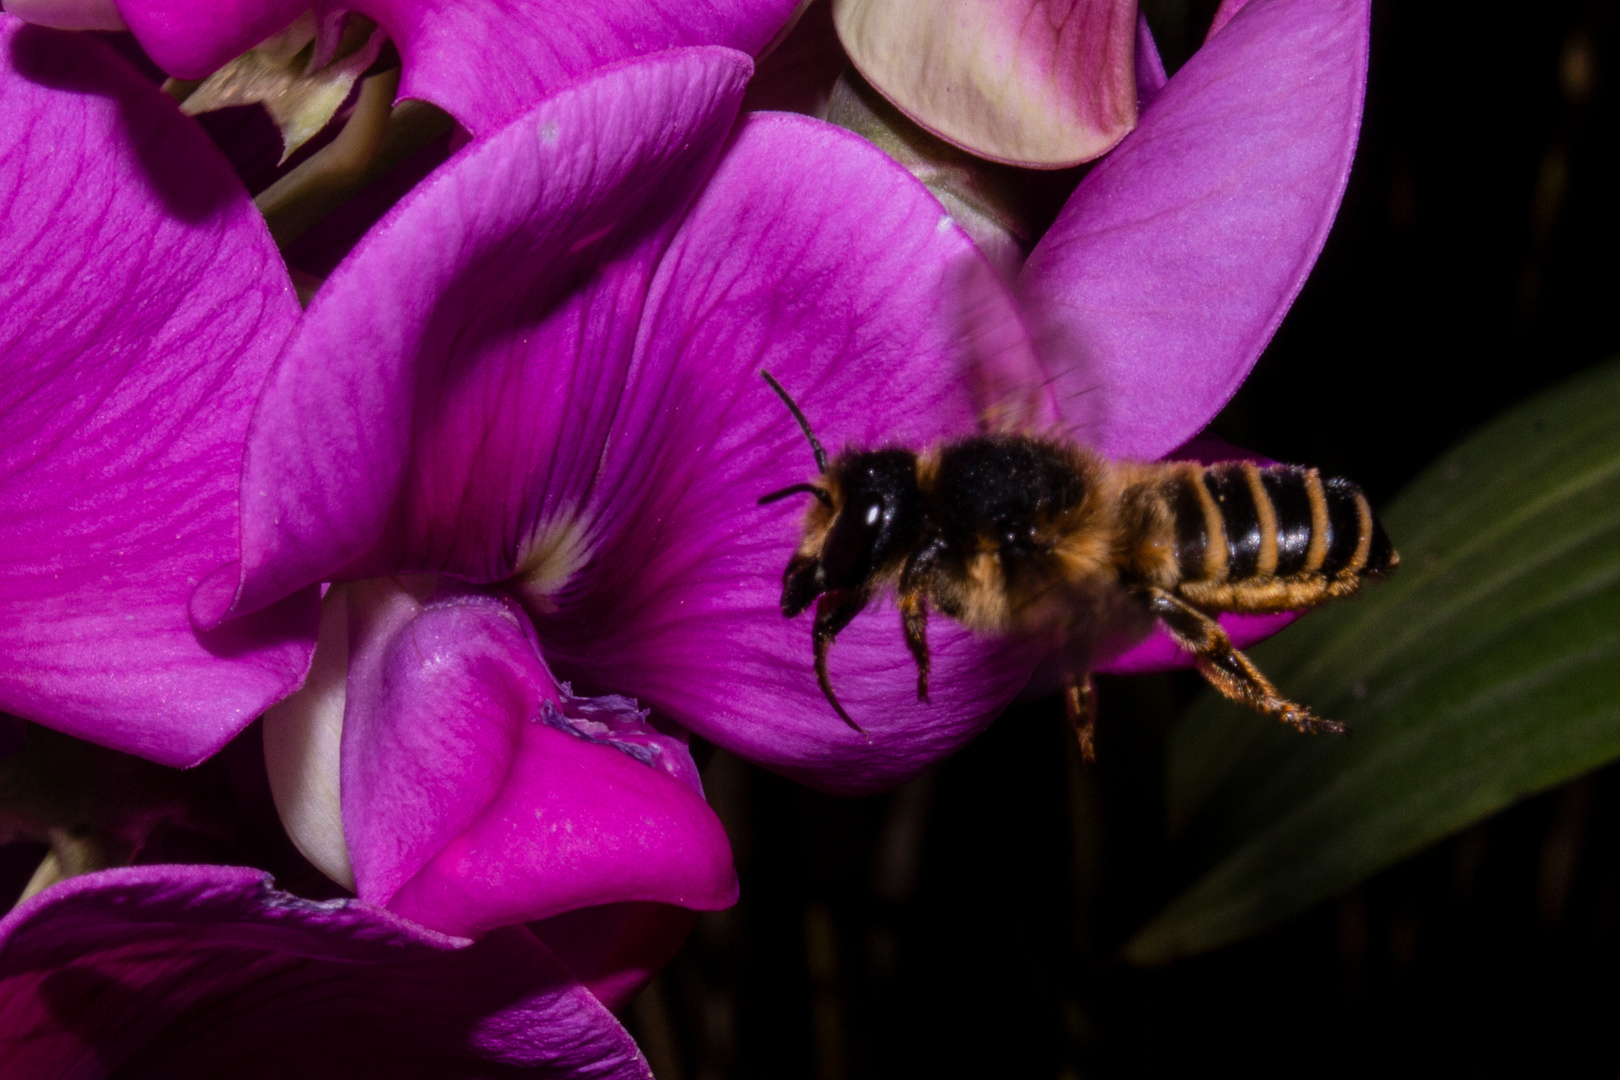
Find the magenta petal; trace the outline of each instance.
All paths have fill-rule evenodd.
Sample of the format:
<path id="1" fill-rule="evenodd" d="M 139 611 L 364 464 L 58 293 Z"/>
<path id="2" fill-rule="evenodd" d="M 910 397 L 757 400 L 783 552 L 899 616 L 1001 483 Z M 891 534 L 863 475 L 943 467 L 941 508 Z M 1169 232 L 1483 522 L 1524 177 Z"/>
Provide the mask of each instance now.
<path id="1" fill-rule="evenodd" d="M 627 902 L 577 910 L 529 924 L 529 929 L 555 952 L 560 960 L 610 1009 L 620 1010 L 674 957 L 696 921 L 697 913 L 684 907 L 644 902 Z"/>
<path id="2" fill-rule="evenodd" d="M 309 902 L 275 890 L 265 874 L 244 867 L 150 866 L 83 875 L 42 893 L 0 920 L 0 1056 L 9 1077 L 222 1076 L 241 1078 L 373 1076 L 439 1078 L 532 1075 L 651 1080 L 645 1062 L 626 1031 L 531 933 L 515 927 L 472 943 L 431 932 L 361 901 Z"/>
<path id="3" fill-rule="evenodd" d="M 352 6 L 378 21 L 395 41 L 404 60 L 400 96 L 426 99 L 445 109 L 474 135 L 488 133 L 571 81 L 599 67 L 656 52 L 690 46 L 723 46 L 753 55 L 769 44 L 791 15 L 798 0 L 355 0 Z"/>
<path id="4" fill-rule="evenodd" d="M 203 79 L 228 61 L 287 27 L 298 15 L 310 7 L 309 0 L 117 0 L 120 14 L 147 54 L 167 73 L 181 79 Z"/>
<path id="5" fill-rule="evenodd" d="M 1138 110 L 1144 111 L 1151 105 L 1167 82 L 1168 78 L 1145 14 L 1138 12 L 1134 60 Z"/>
<path id="6" fill-rule="evenodd" d="M 253 610 L 310 582 L 415 570 L 447 570 L 480 582 L 511 576 L 524 536 L 569 513 L 589 485 L 622 383 L 647 279 L 675 223 L 670 220 L 718 153 L 750 72 L 748 58 L 726 49 L 698 49 L 666 54 L 609 70 L 552 98 L 503 131 L 466 149 L 397 205 L 325 283 L 267 383 L 248 443 L 244 477 L 242 609 Z M 604 261 L 614 270 L 596 280 Z"/>
<path id="7" fill-rule="evenodd" d="M 1060 342 L 1060 394 L 1072 403 L 1069 418 L 1078 435 L 1114 456 L 1155 459 L 1199 430 L 1231 396 L 1280 322 L 1320 251 L 1344 190 L 1360 122 L 1367 61 L 1368 0 L 1253 0 L 1170 80 L 1134 132 L 1088 174 L 1026 265 L 1021 282 L 1043 337 Z"/>
<path id="8" fill-rule="evenodd" d="M 737 894 L 728 838 L 697 788 L 696 773 L 683 744 L 625 718 L 627 701 L 579 702 L 553 680 L 526 629 L 527 617 L 510 602 L 469 593 L 438 600 L 417 611 L 408 596 L 369 616 L 351 605 L 352 652 L 343 738 L 341 794 L 345 832 L 359 894 L 436 930 L 472 935 L 509 923 L 541 919 L 577 908 L 628 901 L 652 901 L 708 909 L 730 906 Z"/>
<path id="9" fill-rule="evenodd" d="M 241 450 L 257 389 L 300 312 L 290 282 L 259 215 L 229 167 L 196 126 L 107 47 L 91 38 L 31 27 L 0 15 L 0 129 L 9 133 L 0 160 L 0 327 L 0 647 L 0 708 L 87 739 L 178 766 L 205 758 L 299 681 L 308 663 L 315 608 L 312 591 L 221 631 L 198 634 L 188 620 L 187 603 L 199 580 L 238 557 L 237 489 Z"/>
<path id="10" fill-rule="evenodd" d="M 1009 642 L 977 639 L 947 618 L 930 620 L 934 667 L 932 704 L 917 701 L 915 672 L 892 600 L 876 603 L 840 636 L 829 667 L 842 701 L 868 735 L 849 730 L 824 699 L 813 674 L 809 616 L 784 620 L 778 607 L 782 570 L 799 540 L 802 500 L 757 507 L 758 496 L 814 475 L 814 458 L 792 418 L 758 375 L 767 368 L 795 395 L 829 449 L 897 443 L 917 446 L 975 430 L 977 411 L 964 371 L 956 304 L 963 263 L 980 259 L 971 243 L 915 179 L 862 139 L 817 121 L 787 114 L 751 114 L 745 120 L 660 266 L 639 338 L 637 363 L 595 486 L 597 553 L 557 600 L 559 611 L 536 622 L 552 664 L 585 684 L 627 692 L 704 736 L 778 770 L 829 789 L 860 790 L 892 784 L 960 746 L 982 729 L 1021 686 L 1034 663 Z M 1006 328 L 1018 320 L 1004 289 L 999 319 L 981 310 L 982 322 Z"/>

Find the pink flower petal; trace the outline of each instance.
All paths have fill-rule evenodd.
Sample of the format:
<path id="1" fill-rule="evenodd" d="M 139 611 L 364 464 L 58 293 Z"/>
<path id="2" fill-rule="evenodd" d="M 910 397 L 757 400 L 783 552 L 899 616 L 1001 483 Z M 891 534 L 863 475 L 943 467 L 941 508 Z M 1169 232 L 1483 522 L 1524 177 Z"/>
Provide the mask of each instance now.
<path id="1" fill-rule="evenodd" d="M 579 908 L 630 901 L 654 901 L 705 909 L 728 907 L 737 897 L 729 840 L 705 801 L 685 745 L 635 722 L 629 702 L 581 702 L 553 680 L 526 629 L 527 619 L 512 603 L 477 594 L 456 595 L 421 606 L 397 591 L 378 607 L 351 603 L 352 656 L 343 737 L 341 793 L 344 827 L 359 894 L 434 929 L 472 935 L 515 922 L 542 919 Z"/>
<path id="2" fill-rule="evenodd" d="M 473 943 L 433 933 L 362 901 L 310 902 L 275 890 L 259 870 L 212 866 L 149 866 L 82 875 L 46 891 L 0 919 L 0 1055 L 8 1076 L 97 1078 L 129 1075 L 334 1078 L 377 1075 L 432 1078 L 532 1075 L 651 1080 L 647 1065 L 625 1030 L 532 933 L 514 926 Z"/>
<path id="3" fill-rule="evenodd" d="M 831 444 L 926 443 L 975 429 L 976 411 L 961 370 L 956 284 L 975 249 L 916 181 L 863 140 L 807 118 L 762 114 L 747 121 L 683 223 L 686 195 L 706 171 L 747 68 L 737 55 L 710 49 L 644 60 L 585 81 L 451 163 L 388 218 L 325 285 L 268 384 L 247 454 L 244 609 L 251 609 L 312 581 L 428 571 L 510 588 L 529 608 L 553 666 L 587 693 L 626 693 L 686 727 L 794 775 L 850 791 L 894 782 L 968 741 L 1016 691 L 1035 661 L 1010 643 L 977 641 L 949 620 L 934 621 L 935 702 L 921 705 L 894 609 L 880 604 L 846 631 L 833 656 L 834 681 L 872 739 L 848 729 L 823 699 L 812 672 L 808 623 L 779 615 L 780 576 L 800 531 L 796 506 L 756 507 L 758 495 L 806 477 L 812 458 L 791 418 L 757 375 L 768 366 L 795 392 Z M 989 325 L 1018 325 L 1010 297 L 1000 289 Z"/>
<path id="4" fill-rule="evenodd" d="M 1056 168 L 1091 160 L 1113 147 L 1136 122 L 1135 74 L 1132 53 L 1138 27 L 1134 0 L 841 0 L 833 8 L 840 39 L 857 69 L 880 92 L 925 129 L 982 157 L 1026 166 Z"/>
<path id="5" fill-rule="evenodd" d="M 1088 174 L 1026 265 L 1021 282 L 1043 338 L 1061 343 L 1059 390 L 1077 436 L 1116 456 L 1155 459 L 1200 430 L 1234 392 L 1279 324 L 1320 251 L 1342 195 L 1359 128 L 1367 60 L 1368 0 L 1253 0 L 1170 80 L 1136 130 Z"/>
<path id="6" fill-rule="evenodd" d="M 1134 65 L 1138 107 L 1139 111 L 1145 111 L 1157 97 L 1167 82 L 1168 78 L 1145 15 L 1138 13 Z"/>
<path id="7" fill-rule="evenodd" d="M 511 576 L 523 537 L 558 519 L 585 493 L 622 386 L 637 308 L 678 209 L 720 149 L 750 71 L 746 56 L 709 48 L 667 54 L 607 71 L 558 95 L 495 136 L 470 147 L 399 203 L 325 283 L 267 383 L 247 448 L 244 485 L 244 578 L 239 610 L 254 610 L 312 581 L 449 569 L 471 580 L 494 581 Z M 611 257 L 615 274 L 595 290 L 582 286 Z M 580 374 L 559 394 L 554 384 L 577 364 Z"/>
<path id="8" fill-rule="evenodd" d="M 598 999 L 615 1011 L 623 1007 L 676 955 L 697 918 L 696 912 L 679 906 L 642 902 L 626 902 L 576 910 L 528 925 L 531 931 L 545 942 Z"/>
<path id="9" fill-rule="evenodd" d="M 188 620 L 186 604 L 200 578 L 237 555 L 237 491 L 241 447 L 258 387 L 300 312 L 291 285 L 259 215 L 227 165 L 194 124 L 101 42 L 0 18 L 0 128 L 10 133 L 0 158 L 0 328 L 0 529 L 0 707 L 77 736 L 174 765 L 191 765 L 210 754 L 301 680 L 313 641 L 313 590 L 223 630 L 199 634 Z"/>

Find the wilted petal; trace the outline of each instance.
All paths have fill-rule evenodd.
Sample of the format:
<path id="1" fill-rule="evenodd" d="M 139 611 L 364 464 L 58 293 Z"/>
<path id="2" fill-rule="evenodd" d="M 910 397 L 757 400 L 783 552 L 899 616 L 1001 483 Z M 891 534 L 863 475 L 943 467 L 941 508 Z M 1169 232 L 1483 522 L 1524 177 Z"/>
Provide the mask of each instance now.
<path id="1" fill-rule="evenodd" d="M 1088 174 L 1026 264 L 1021 281 L 1044 336 L 1062 350 L 1060 392 L 1078 436 L 1117 457 L 1159 457 L 1203 427 L 1241 383 L 1302 285 L 1325 239 L 1344 190 L 1360 120 L 1367 59 L 1368 0 L 1253 0 L 1170 80 L 1136 130 Z"/>
<path id="2" fill-rule="evenodd" d="M 473 942 L 441 936 L 361 901 L 310 902 L 276 891 L 262 871 L 217 866 L 150 866 L 76 877 L 26 902 L 0 921 L 0 1054 L 8 1075 L 102 1077 L 126 1075 L 338 1078 L 365 1075 L 447 1078 L 512 1074 L 650 1080 L 651 1074 L 629 1035 L 536 937 L 516 926 Z"/>
<path id="3" fill-rule="evenodd" d="M 708 909 L 730 906 L 736 895 L 729 840 L 701 794 L 694 765 L 681 742 L 652 732 L 623 699 L 582 703 L 553 680 L 525 627 L 527 617 L 508 601 L 469 593 L 431 601 L 424 609 L 406 595 L 362 611 L 351 605 L 353 648 L 343 738 L 343 818 L 359 894 L 435 929 L 468 934 L 590 906 L 628 901 L 652 901 Z M 350 594 L 363 606 L 365 587 Z"/>
<path id="4" fill-rule="evenodd" d="M 680 47 L 718 45 L 753 54 L 770 43 L 792 14 L 798 0 L 347 0 L 341 5 L 379 22 L 400 51 L 403 64 L 400 97 L 424 99 L 442 107 L 474 135 L 488 133 L 545 97 L 595 69 L 621 61 Z M 200 79 L 291 23 L 309 4 L 309 0 L 119 0 L 118 9 L 148 54 L 166 71 L 179 78 Z M 62 0 L 32 0 L 33 9 Z"/>
<path id="5" fill-rule="evenodd" d="M 854 65 L 869 82 L 925 129 L 984 158 L 1028 166 L 1056 168 L 1091 160 L 1112 148 L 1137 120 L 1133 50 L 1137 29 L 1136 0 L 837 0 L 832 4 L 840 38 Z"/>
<path id="6" fill-rule="evenodd" d="M 312 591 L 221 631 L 198 634 L 187 618 L 187 601 L 200 578 L 237 555 L 237 482 L 248 417 L 270 363 L 300 313 L 291 284 L 252 201 L 207 139 L 171 102 L 100 42 L 0 18 L 0 193 L 0 367 L 0 707 L 77 736 L 173 765 L 191 765 L 214 751 L 303 677 L 314 627 Z"/>

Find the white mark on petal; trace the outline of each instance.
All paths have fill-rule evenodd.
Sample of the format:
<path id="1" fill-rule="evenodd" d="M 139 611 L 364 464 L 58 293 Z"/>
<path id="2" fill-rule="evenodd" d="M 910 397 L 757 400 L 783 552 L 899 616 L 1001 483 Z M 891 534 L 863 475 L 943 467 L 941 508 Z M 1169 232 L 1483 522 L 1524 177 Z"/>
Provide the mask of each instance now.
<path id="1" fill-rule="evenodd" d="M 537 524 L 520 547 L 512 584 L 526 602 L 539 612 L 548 613 L 556 611 L 555 597 L 591 558 L 590 524 L 574 505 L 568 505 Z"/>

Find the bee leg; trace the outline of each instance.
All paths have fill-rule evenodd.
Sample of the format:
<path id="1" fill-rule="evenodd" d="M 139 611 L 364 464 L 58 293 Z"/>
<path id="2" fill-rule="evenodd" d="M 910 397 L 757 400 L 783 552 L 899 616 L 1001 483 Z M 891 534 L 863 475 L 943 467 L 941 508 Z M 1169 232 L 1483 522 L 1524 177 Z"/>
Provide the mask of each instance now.
<path id="1" fill-rule="evenodd" d="M 1065 705 L 1067 717 L 1079 742 L 1083 760 L 1089 765 L 1095 762 L 1095 741 L 1096 695 L 1092 678 L 1089 672 L 1078 680 L 1073 673 L 1065 674 Z"/>
<path id="2" fill-rule="evenodd" d="M 936 571 L 938 559 L 945 548 L 944 540 L 936 536 L 919 546 L 909 557 L 902 571 L 899 583 L 899 603 L 907 643 L 918 667 L 918 700 L 928 703 L 928 684 L 932 660 L 926 638 L 928 586 Z"/>
<path id="3" fill-rule="evenodd" d="M 837 634 L 866 606 L 869 597 L 859 590 L 836 590 L 822 594 L 817 603 L 813 632 L 815 667 L 818 682 L 826 698 L 840 718 L 851 728 L 862 735 L 867 734 L 863 728 L 853 720 L 838 700 L 832 688 L 828 667 L 828 654 Z"/>
<path id="4" fill-rule="evenodd" d="M 1318 733 L 1344 733 L 1343 724 L 1317 717 L 1308 708 L 1283 698 L 1274 686 L 1244 654 L 1233 646 L 1229 638 L 1213 618 L 1165 590 L 1150 587 L 1145 593 L 1150 609 L 1182 646 L 1195 654 L 1197 669 L 1221 694 L 1303 732 Z"/>
<path id="5" fill-rule="evenodd" d="M 928 682 L 930 670 L 930 653 L 926 638 L 927 614 L 925 594 L 919 588 L 899 594 L 899 603 L 906 640 L 918 667 L 918 700 L 928 703 Z"/>

